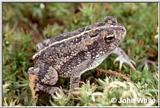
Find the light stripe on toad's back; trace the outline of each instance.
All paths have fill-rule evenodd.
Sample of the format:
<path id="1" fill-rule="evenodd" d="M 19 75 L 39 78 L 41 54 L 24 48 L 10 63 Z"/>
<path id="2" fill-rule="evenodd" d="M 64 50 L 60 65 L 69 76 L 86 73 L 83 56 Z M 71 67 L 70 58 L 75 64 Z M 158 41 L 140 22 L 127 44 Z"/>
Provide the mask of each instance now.
<path id="1" fill-rule="evenodd" d="M 54 42 L 45 47 L 34 55 L 32 58 L 35 59 L 36 56 L 40 55 L 42 51 L 44 51 L 52 46 L 53 46 L 60 43 L 68 41 L 71 39 L 72 39 L 82 36 L 86 33 L 89 33 L 98 29 L 102 29 L 107 28 L 106 25 L 105 26 L 101 26 L 96 28 L 96 27 L 92 29 L 85 31 L 76 35 L 72 36 L 68 38 L 63 39 L 59 41 Z M 116 29 L 116 26 L 110 25 L 110 29 L 111 27 L 115 27 Z M 119 27 L 118 25 L 117 27 Z"/>
<path id="2" fill-rule="evenodd" d="M 78 34 L 83 32 L 86 31 L 93 29 L 93 28 L 105 25 L 105 22 L 98 22 L 98 23 L 91 25 L 90 25 L 86 27 L 80 28 L 74 31 L 70 32 L 66 32 L 57 36 L 52 37 L 52 38 L 44 40 L 44 41 L 39 43 L 36 45 L 38 49 L 38 51 L 42 49 L 50 44 L 55 42 L 58 41 L 68 38 L 70 38 L 70 37 L 78 35 Z"/>

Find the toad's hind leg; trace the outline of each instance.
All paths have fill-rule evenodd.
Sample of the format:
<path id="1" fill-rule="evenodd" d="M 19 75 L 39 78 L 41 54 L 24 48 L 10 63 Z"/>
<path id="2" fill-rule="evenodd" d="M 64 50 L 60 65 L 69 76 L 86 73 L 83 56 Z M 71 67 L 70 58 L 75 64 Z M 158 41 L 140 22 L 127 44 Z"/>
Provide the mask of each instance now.
<path id="1" fill-rule="evenodd" d="M 43 63 L 43 65 L 42 63 L 39 67 L 41 68 L 35 68 L 33 67 L 29 68 L 28 72 L 29 74 L 29 85 L 32 93 L 32 97 L 35 98 L 37 98 L 38 94 L 35 94 L 39 91 L 42 91 L 52 95 L 53 94 L 60 91 L 60 88 L 56 87 L 53 86 L 57 83 L 58 79 L 58 74 L 56 70 L 52 67 L 48 65 Z"/>
<path id="2" fill-rule="evenodd" d="M 50 86 L 38 83 L 36 85 L 36 92 L 41 91 L 42 91 L 49 94 L 53 96 L 55 93 L 61 93 L 62 91 L 62 89 L 58 87 Z"/>
<path id="3" fill-rule="evenodd" d="M 48 70 L 46 70 L 45 74 L 42 80 L 40 81 L 43 83 L 49 85 L 55 85 L 57 83 L 58 79 L 58 74 L 56 70 L 51 66 L 49 66 Z"/>
<path id="4" fill-rule="evenodd" d="M 43 72 L 41 73 L 45 73 L 41 76 L 43 76 L 39 83 L 36 84 L 36 91 L 42 91 L 47 93 L 51 95 L 55 94 L 56 92 L 60 93 L 62 91 L 59 87 L 53 86 L 57 83 L 58 79 L 58 73 L 57 72 L 53 67 L 46 64 L 45 64 L 42 66 L 43 70 L 42 68 Z"/>

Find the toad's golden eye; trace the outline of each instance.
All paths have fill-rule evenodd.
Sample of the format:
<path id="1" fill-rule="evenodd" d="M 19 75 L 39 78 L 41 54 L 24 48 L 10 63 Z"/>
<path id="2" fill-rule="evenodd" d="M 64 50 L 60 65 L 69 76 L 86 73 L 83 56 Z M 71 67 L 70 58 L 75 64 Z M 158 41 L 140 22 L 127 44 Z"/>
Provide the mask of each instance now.
<path id="1" fill-rule="evenodd" d="M 111 42 L 114 40 L 115 36 L 114 34 L 110 35 L 109 35 L 104 38 L 104 39 L 106 43 Z"/>

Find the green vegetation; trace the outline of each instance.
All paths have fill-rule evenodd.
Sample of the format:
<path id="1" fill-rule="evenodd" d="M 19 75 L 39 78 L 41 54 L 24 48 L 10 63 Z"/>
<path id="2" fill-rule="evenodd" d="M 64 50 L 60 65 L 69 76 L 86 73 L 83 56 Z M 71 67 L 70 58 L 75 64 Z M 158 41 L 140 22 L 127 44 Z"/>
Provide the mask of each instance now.
<path id="1" fill-rule="evenodd" d="M 143 106 L 150 105 L 157 106 L 159 102 L 147 102 L 137 103 L 139 102 L 131 103 L 118 103 L 119 99 L 128 97 L 133 99 L 142 98 L 151 98 L 157 100 L 158 98 L 158 39 L 156 39 L 158 23 L 158 3 L 2 3 L 3 11 L 3 80 L 3 105 L 8 106 L 21 106 L 44 105 L 59 105 L 63 106 L 66 105 L 73 106 L 71 105 L 100 106 L 106 105 L 117 106 L 129 106 L 133 105 L 136 106 L 142 105 Z M 50 96 L 41 96 L 37 102 L 32 99 L 28 83 L 28 76 L 27 71 L 29 67 L 33 66 L 32 55 L 36 52 L 35 45 L 45 39 L 60 34 L 64 32 L 71 31 L 102 20 L 106 16 L 115 16 L 120 23 L 124 24 L 127 30 L 127 35 L 121 46 L 126 52 L 136 63 L 136 71 L 133 71 L 130 67 L 123 65 L 122 71 L 118 70 L 118 64 L 113 65 L 113 62 L 116 57 L 114 54 L 110 56 L 98 67 L 104 71 L 104 72 L 93 70 L 86 73 L 82 76 L 82 82 L 78 92 L 74 94 L 77 95 L 70 96 L 66 93 L 56 94 L 54 97 Z M 68 87 L 69 81 L 67 84 L 62 79 L 62 83 L 64 87 Z M 118 74 L 113 75 L 113 72 Z M 125 76 L 123 78 L 119 75 Z M 130 81 L 126 80 L 127 77 Z M 113 100 L 115 97 L 117 100 Z"/>

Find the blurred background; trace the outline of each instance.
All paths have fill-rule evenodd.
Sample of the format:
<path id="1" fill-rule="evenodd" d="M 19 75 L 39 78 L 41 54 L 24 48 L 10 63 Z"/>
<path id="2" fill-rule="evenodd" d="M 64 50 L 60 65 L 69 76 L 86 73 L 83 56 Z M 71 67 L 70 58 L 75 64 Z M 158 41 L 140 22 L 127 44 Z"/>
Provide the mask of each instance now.
<path id="1" fill-rule="evenodd" d="M 139 98 L 151 98 L 157 100 L 158 98 L 158 31 L 158 3 L 6 3 L 2 2 L 3 38 L 3 106 L 21 106 L 44 105 L 78 105 L 76 106 L 82 105 L 91 106 L 96 105 L 100 106 L 107 105 L 115 106 L 140 105 L 151 105 L 155 106 L 159 104 L 157 102 L 137 103 L 114 103 L 110 101 L 114 96 L 118 99 L 122 97 Z M 107 16 L 112 16 L 116 17 L 118 21 L 126 27 L 127 33 L 125 40 L 121 44 L 121 48 L 125 50 L 129 57 L 131 57 L 136 63 L 136 71 L 134 71 L 124 64 L 122 71 L 118 70 L 118 64 L 112 64 L 116 56 L 114 55 L 109 56 L 99 67 L 109 73 L 107 75 L 102 72 L 97 72 L 96 70 L 92 70 L 82 76 L 82 82 L 78 96 L 74 97 L 70 97 L 66 94 L 56 95 L 55 97 L 47 96 L 48 97 L 43 96 L 37 101 L 33 100 L 31 96 L 31 92 L 28 85 L 28 76 L 27 71 L 29 67 L 33 66 L 32 57 L 36 51 L 35 47 L 37 43 L 42 41 L 45 39 L 55 36 L 64 32 L 72 31 L 103 20 Z M 62 80 L 62 85 L 67 86 L 69 82 Z M 131 81 L 131 85 L 125 78 L 120 77 L 123 75 Z M 115 72 L 122 74 L 120 75 L 110 75 Z"/>

